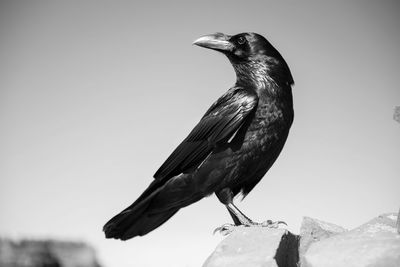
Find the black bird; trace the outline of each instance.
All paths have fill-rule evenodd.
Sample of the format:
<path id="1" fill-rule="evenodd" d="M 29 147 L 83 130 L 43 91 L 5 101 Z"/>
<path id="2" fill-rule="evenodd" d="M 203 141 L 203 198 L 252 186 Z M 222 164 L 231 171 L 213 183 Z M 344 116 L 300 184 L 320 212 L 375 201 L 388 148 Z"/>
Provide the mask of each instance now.
<path id="1" fill-rule="evenodd" d="M 236 225 L 260 225 L 247 218 L 233 203 L 233 198 L 240 193 L 245 197 L 263 177 L 276 160 L 282 149 L 287 138 L 294 116 L 291 87 L 294 83 L 289 67 L 279 52 L 261 35 L 254 33 L 243 33 L 232 36 L 218 33 L 201 37 L 194 42 L 195 45 L 215 50 L 225 54 L 233 66 L 237 77 L 236 83 L 213 104 L 190 133 L 172 153 L 154 175 L 154 180 L 135 202 L 106 223 L 103 229 L 107 238 L 126 240 L 138 236 L 142 236 L 159 227 L 181 209 L 215 192 L 220 201 L 226 206 Z M 227 230 L 223 226 L 219 230 Z"/>

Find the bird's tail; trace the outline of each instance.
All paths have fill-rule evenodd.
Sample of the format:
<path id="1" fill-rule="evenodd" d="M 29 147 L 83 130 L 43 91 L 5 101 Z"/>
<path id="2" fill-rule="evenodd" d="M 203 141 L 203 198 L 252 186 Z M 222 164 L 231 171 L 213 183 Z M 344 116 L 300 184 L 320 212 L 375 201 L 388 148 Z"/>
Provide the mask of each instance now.
<path id="1" fill-rule="evenodd" d="M 103 230 L 105 232 L 106 238 L 112 238 L 126 240 L 138 236 L 143 236 L 161 225 L 174 215 L 179 209 L 192 203 L 202 198 L 202 197 L 187 188 L 180 186 L 181 182 L 177 183 L 169 183 L 163 184 L 156 180 L 150 184 L 150 185 L 134 203 L 112 218 L 104 225 Z"/>
<path id="2" fill-rule="evenodd" d="M 176 213 L 180 209 L 175 209 L 155 214 L 147 214 L 146 209 L 142 209 L 139 207 L 132 207 L 125 210 L 115 216 L 110 220 L 106 223 L 103 229 L 107 238 L 113 238 L 117 239 L 126 240 L 132 238 L 136 236 L 142 236 L 153 230 L 165 222 Z"/>

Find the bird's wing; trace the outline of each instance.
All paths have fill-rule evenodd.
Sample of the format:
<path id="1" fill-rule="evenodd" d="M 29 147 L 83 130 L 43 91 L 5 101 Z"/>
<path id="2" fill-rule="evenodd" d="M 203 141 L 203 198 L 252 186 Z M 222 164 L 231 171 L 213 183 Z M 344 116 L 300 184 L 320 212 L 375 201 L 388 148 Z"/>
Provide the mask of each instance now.
<path id="1" fill-rule="evenodd" d="M 257 107 L 258 99 L 256 93 L 247 91 L 242 88 L 234 87 L 227 92 L 213 104 L 183 142 L 176 148 L 154 175 L 155 180 L 167 180 L 172 177 L 188 171 L 202 163 L 217 145 L 228 141 L 243 124 L 248 116 Z"/>

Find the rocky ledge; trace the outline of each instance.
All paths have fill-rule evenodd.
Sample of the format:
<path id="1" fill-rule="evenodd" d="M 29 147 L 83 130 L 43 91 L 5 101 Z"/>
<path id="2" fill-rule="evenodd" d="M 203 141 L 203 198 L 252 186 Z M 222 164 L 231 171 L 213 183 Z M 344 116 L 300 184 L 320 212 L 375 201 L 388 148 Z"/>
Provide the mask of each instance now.
<path id="1" fill-rule="evenodd" d="M 303 219 L 299 235 L 292 234 L 287 229 L 272 229 L 260 227 L 236 227 L 234 231 L 219 244 L 203 265 L 205 267 L 307 267 L 400 267 L 400 226 L 398 222 L 398 216 L 395 212 L 381 215 L 354 229 L 348 230 L 336 225 L 307 217 Z"/>

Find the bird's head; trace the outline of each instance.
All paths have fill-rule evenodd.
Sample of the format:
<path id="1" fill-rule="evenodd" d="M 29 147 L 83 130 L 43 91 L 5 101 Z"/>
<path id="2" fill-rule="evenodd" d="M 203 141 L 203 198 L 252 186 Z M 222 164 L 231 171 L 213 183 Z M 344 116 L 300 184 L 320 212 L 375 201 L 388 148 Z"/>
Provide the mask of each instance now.
<path id="1" fill-rule="evenodd" d="M 276 83 L 283 83 L 291 85 L 293 81 L 290 71 L 285 61 L 278 51 L 262 36 L 256 33 L 242 33 L 234 35 L 228 35 L 221 33 L 215 33 L 203 36 L 194 41 L 193 44 L 221 52 L 226 55 L 232 64 L 237 74 L 239 80 L 242 78 L 248 77 L 258 81 L 270 78 Z"/>
<path id="2" fill-rule="evenodd" d="M 255 60 L 260 57 L 265 56 L 277 56 L 277 50 L 262 36 L 258 34 L 254 33 L 242 33 L 235 35 L 226 35 L 222 33 L 213 33 L 215 34 L 206 35 L 199 38 L 195 40 L 193 44 L 203 47 L 215 50 L 223 53 L 234 63 L 238 63 L 251 60 Z"/>

